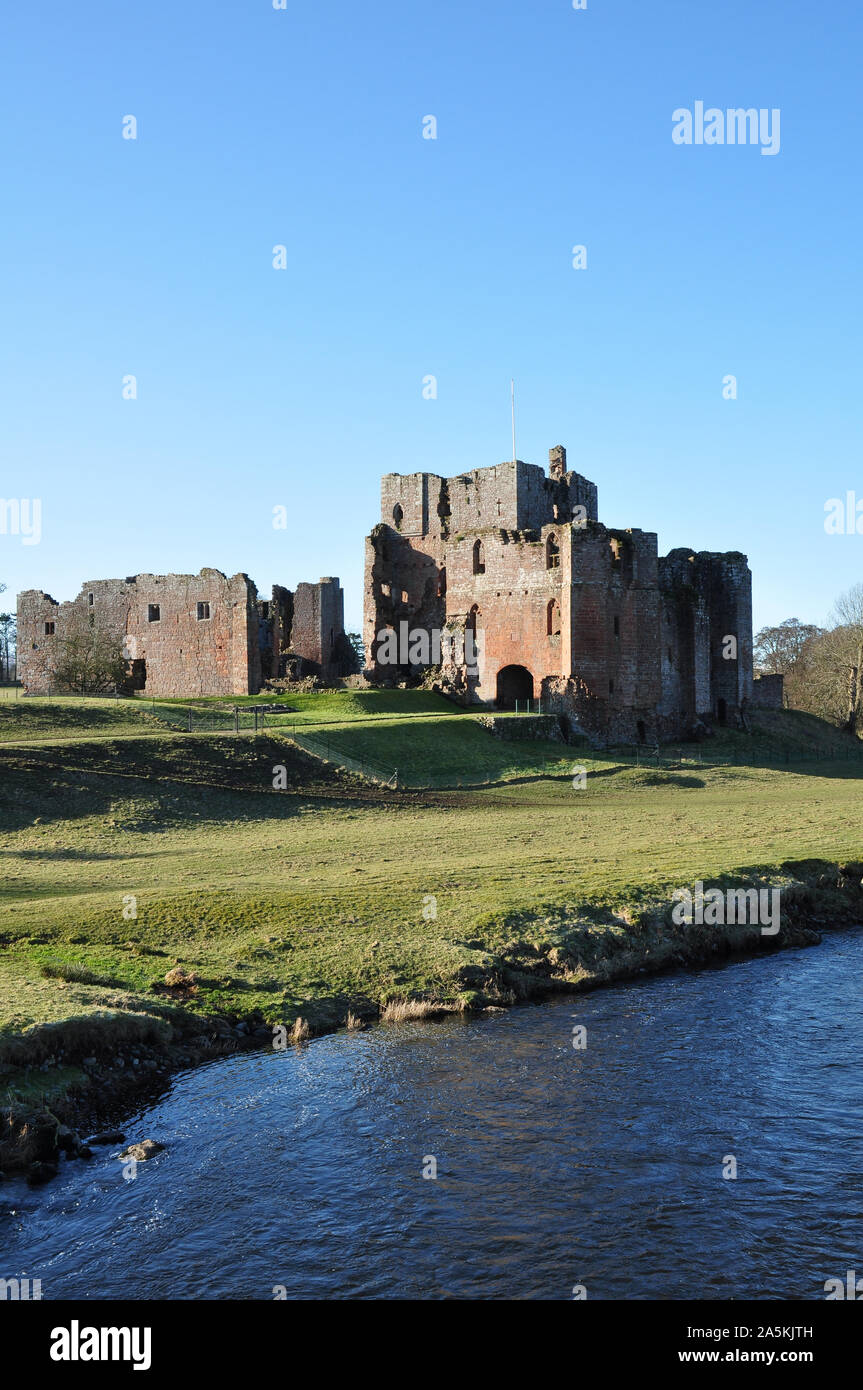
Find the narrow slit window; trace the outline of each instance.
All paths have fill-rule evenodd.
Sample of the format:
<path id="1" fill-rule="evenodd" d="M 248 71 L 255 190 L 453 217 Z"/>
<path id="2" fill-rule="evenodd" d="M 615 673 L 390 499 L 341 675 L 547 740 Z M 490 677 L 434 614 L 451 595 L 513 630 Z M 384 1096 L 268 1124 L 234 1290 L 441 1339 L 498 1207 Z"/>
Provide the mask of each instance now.
<path id="1" fill-rule="evenodd" d="M 210 618 L 210 603 L 207 601 L 201 601 L 197 603 L 197 620 L 205 620 Z"/>

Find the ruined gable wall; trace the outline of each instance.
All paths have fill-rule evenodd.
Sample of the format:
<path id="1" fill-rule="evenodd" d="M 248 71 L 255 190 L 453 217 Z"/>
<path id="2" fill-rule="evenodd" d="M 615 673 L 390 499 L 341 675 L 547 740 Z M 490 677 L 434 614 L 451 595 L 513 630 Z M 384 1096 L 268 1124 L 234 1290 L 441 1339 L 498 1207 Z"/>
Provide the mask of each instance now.
<path id="1" fill-rule="evenodd" d="M 260 659 L 258 640 L 257 590 L 244 573 L 228 578 L 218 570 L 205 568 L 197 575 L 137 575 L 131 584 L 122 585 L 128 604 L 126 650 L 129 660 L 146 662 L 146 693 L 157 695 L 221 695 L 254 693 L 260 687 Z M 198 604 L 209 604 L 209 617 L 198 618 Z M 149 605 L 158 605 L 159 619 L 150 621 Z"/>
<path id="2" fill-rule="evenodd" d="M 404 537 L 389 526 L 378 526 L 366 542 L 364 593 L 364 639 L 367 668 L 377 671 L 376 654 L 377 634 L 390 626 L 397 632 L 401 621 L 407 621 L 412 629 L 441 630 L 445 620 L 445 604 L 441 588 L 447 577 L 442 575 L 445 545 L 440 535 L 421 538 Z M 397 673 L 383 666 L 378 673 L 381 679 L 394 678 Z"/>
<path id="3" fill-rule="evenodd" d="M 259 639 L 262 681 L 284 677 L 286 655 L 289 650 L 293 615 L 293 593 L 283 586 L 273 584 L 270 600 L 259 602 Z"/>
<path id="4" fill-rule="evenodd" d="M 24 689 L 33 694 L 48 694 L 52 687 L 51 672 L 62 631 L 61 605 L 48 594 L 37 590 L 22 591 L 17 597 L 17 672 Z M 45 625 L 54 623 L 55 631 L 53 635 L 46 634 Z"/>
<path id="5" fill-rule="evenodd" d="M 344 633 L 344 596 L 337 577 L 326 577 L 319 581 L 321 626 L 322 668 L 325 675 L 332 677 L 341 674 L 340 659 L 340 648 Z"/>
<path id="6" fill-rule="evenodd" d="M 711 632 L 711 701 L 714 711 L 718 711 L 719 700 L 724 700 L 729 711 L 740 708 L 744 700 L 751 700 L 753 692 L 753 651 L 751 592 L 751 573 L 745 556 L 737 551 L 723 554 L 704 553 L 697 556 L 704 576 L 703 585 L 709 607 Z M 737 658 L 732 660 L 723 655 L 723 644 L 727 636 L 735 636 L 737 644 Z"/>
<path id="7" fill-rule="evenodd" d="M 336 577 L 324 577 L 316 583 L 299 583 L 293 597 L 293 615 L 291 633 L 291 650 L 311 668 L 328 678 L 338 674 L 339 650 L 344 633 L 343 618 L 343 592 Z"/>
<path id="8" fill-rule="evenodd" d="M 678 548 L 659 561 L 662 614 L 662 695 L 659 709 L 664 732 L 670 735 L 685 731 L 697 715 L 709 713 L 711 708 L 711 629 L 709 608 L 696 555 L 686 548 Z"/>
<path id="9" fill-rule="evenodd" d="M 123 642 L 128 662 L 145 662 L 147 693 L 158 695 L 218 695 L 254 692 L 260 684 L 255 585 L 242 573 L 229 579 L 219 571 L 205 568 L 199 575 L 137 575 L 129 578 L 87 581 L 74 601 L 57 605 L 46 596 L 32 592 L 19 596 L 28 650 L 22 650 L 22 679 L 31 693 L 45 693 L 54 686 L 50 671 L 72 622 L 93 621 L 103 631 L 110 632 Z M 52 619 L 55 623 L 55 638 L 39 637 L 39 626 Z M 210 619 L 197 619 L 197 602 L 210 603 Z M 150 622 L 150 604 L 158 605 L 159 619 Z"/>
<path id="10" fill-rule="evenodd" d="M 128 602 L 122 591 L 122 581 L 99 580 L 86 583 L 74 600 L 59 603 L 42 591 L 26 591 L 18 596 L 18 674 L 25 689 L 31 694 L 47 694 L 57 689 L 53 671 L 62 653 L 63 643 L 75 627 L 80 632 L 92 617 L 102 630 L 122 642 L 125 632 Z M 45 633 L 45 625 L 54 623 L 54 634 Z"/>
<path id="11" fill-rule="evenodd" d="M 676 549 L 660 562 L 663 603 L 663 716 L 685 726 L 695 716 L 716 718 L 723 700 L 728 714 L 740 708 L 744 700 L 752 699 L 752 645 L 751 576 L 745 556 L 737 552 L 715 553 Z M 726 636 L 737 638 L 737 658 L 726 658 L 723 653 Z"/>

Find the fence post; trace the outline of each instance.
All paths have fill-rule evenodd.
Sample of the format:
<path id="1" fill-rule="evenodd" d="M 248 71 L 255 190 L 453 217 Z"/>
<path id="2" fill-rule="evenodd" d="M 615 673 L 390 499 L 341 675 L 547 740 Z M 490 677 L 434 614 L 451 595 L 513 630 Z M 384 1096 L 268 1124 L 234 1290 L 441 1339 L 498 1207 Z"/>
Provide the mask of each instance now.
<path id="1" fill-rule="evenodd" d="M 238 734 L 239 730 L 239 707 L 235 706 L 234 709 L 234 718 L 235 734 Z"/>
<path id="2" fill-rule="evenodd" d="M 188 708 L 188 731 L 192 733 L 192 708 L 191 703 Z"/>

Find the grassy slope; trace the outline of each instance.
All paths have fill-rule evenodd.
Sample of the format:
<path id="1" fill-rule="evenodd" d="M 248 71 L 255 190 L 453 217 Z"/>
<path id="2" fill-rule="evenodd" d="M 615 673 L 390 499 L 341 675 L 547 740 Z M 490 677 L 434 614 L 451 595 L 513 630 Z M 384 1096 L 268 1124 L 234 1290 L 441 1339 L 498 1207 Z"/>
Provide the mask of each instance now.
<path id="1" fill-rule="evenodd" d="M 860 857 L 863 784 L 857 767 L 844 764 L 793 764 L 791 770 L 754 766 L 637 768 L 545 743 L 501 744 L 467 718 L 416 709 L 414 724 L 392 719 L 394 691 L 371 724 L 368 705 L 360 701 L 352 727 L 343 718 L 329 733 L 357 757 L 372 744 L 396 751 L 404 770 L 435 767 L 448 782 L 512 775 L 519 780 L 471 790 L 416 794 L 375 789 L 301 754 L 280 736 L 189 736 L 123 724 L 135 707 L 119 706 L 116 724 L 104 718 L 105 702 L 74 702 L 78 723 L 28 700 L 33 725 L 16 725 L 20 741 L 0 746 L 0 856 L 3 866 L 0 912 L 0 1035 L 15 1034 L 28 1025 L 109 1008 L 152 1009 L 160 999 L 149 987 L 177 962 L 200 974 L 199 993 L 184 1006 L 196 1011 L 261 1011 L 267 1019 L 313 1014 L 315 1000 L 383 1000 L 414 992 L 451 1000 L 464 993 L 472 966 L 520 939 L 547 948 L 567 922 L 604 919 L 601 931 L 615 931 L 607 909 L 666 894 L 675 886 L 788 861 Z M 765 760 L 785 748 L 847 744 L 816 721 L 783 715 L 769 718 L 753 740 L 729 734 L 711 753 L 738 748 Z M 58 961 L 85 966 L 104 984 L 69 983 L 40 973 Z M 587 789 L 574 791 L 569 773 L 574 757 L 588 767 Z M 278 763 L 288 767 L 288 790 L 272 791 L 272 770 Z M 137 897 L 137 919 L 122 918 L 125 895 Z M 429 894 L 436 898 L 437 920 L 425 920 Z"/>
<path id="2" fill-rule="evenodd" d="M 35 699 L 16 698 L 14 688 L 0 689 L 0 743 L 78 737 L 86 730 L 92 735 L 128 734 L 143 735 L 162 732 L 162 722 L 151 714 L 146 707 L 127 700 L 123 701 L 67 698 Z"/>

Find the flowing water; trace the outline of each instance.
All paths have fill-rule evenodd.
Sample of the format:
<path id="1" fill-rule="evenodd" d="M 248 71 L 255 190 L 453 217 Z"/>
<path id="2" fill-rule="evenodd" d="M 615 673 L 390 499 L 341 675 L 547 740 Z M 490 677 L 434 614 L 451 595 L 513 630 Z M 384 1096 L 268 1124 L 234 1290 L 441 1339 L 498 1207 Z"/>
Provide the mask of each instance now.
<path id="1" fill-rule="evenodd" d="M 59 1177 L 43 1190 L 8 1180 L 0 1186 L 0 1277 L 41 1278 L 43 1298 L 184 1298 L 271 1299 L 283 1290 L 288 1298 L 571 1298 L 578 1284 L 593 1298 L 823 1298 L 825 1280 L 863 1269 L 863 990 L 863 928 L 826 938 L 822 946 L 649 979 L 471 1020 L 383 1027 L 314 1040 L 303 1049 L 236 1056 L 179 1077 L 168 1094 L 123 1125 L 129 1141 L 152 1137 L 168 1147 L 128 1180 L 112 1149 L 96 1150 L 91 1161 L 63 1164 Z M 572 1029 L 585 1024 L 587 1048 L 574 1049 Z"/>

